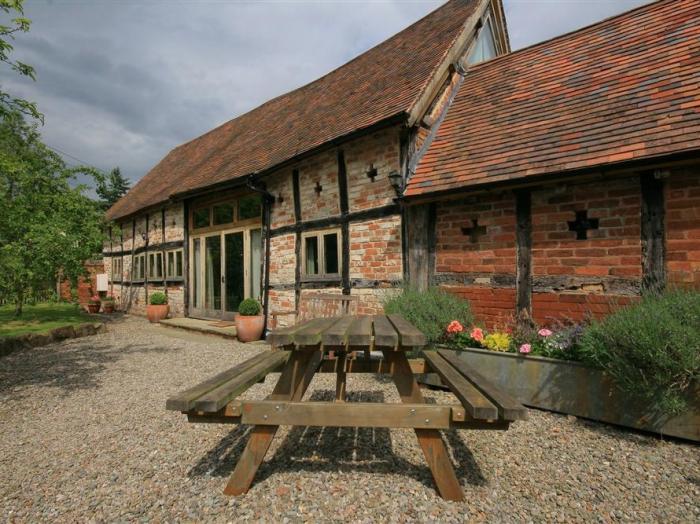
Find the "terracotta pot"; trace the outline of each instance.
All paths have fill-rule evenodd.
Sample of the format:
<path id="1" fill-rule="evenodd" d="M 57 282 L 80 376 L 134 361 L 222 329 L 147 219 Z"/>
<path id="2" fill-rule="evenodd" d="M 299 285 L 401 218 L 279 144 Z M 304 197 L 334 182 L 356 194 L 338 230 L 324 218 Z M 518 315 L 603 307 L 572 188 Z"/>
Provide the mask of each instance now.
<path id="1" fill-rule="evenodd" d="M 264 324 L 264 315 L 250 316 L 245 316 L 238 314 L 235 319 L 235 323 L 236 327 L 238 340 L 242 342 L 250 342 L 260 340 L 263 332 Z"/>
<path id="2" fill-rule="evenodd" d="M 114 303 L 112 302 L 106 302 L 102 304 L 103 308 L 103 312 L 107 314 L 110 314 L 114 312 Z"/>
<path id="3" fill-rule="evenodd" d="M 100 304 L 98 303 L 96 304 L 87 304 L 87 309 L 90 314 L 95 314 L 99 312 L 100 308 Z"/>
<path id="4" fill-rule="evenodd" d="M 166 304 L 162 305 L 147 305 L 146 311 L 148 319 L 151 323 L 156 323 L 161 320 L 166 318 L 169 312 L 169 305 Z"/>

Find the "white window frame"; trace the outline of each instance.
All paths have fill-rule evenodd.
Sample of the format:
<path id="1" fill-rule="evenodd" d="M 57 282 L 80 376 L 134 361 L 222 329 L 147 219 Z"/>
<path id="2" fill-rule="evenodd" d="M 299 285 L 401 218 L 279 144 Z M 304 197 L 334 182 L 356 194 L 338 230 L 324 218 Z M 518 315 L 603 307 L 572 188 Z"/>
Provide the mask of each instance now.
<path id="1" fill-rule="evenodd" d="M 302 271 L 302 280 L 320 280 L 339 279 L 342 273 L 342 234 L 340 228 L 331 228 L 333 229 L 317 230 L 302 233 L 301 243 Z M 324 235 L 335 234 L 337 239 L 337 247 L 338 269 L 337 273 L 326 273 L 326 266 Z M 319 273 L 314 274 L 309 274 L 307 270 L 306 245 L 306 240 L 311 237 L 317 237 Z"/>
<path id="2" fill-rule="evenodd" d="M 163 255 L 161 251 L 154 251 L 148 252 L 147 263 L 147 270 L 148 278 L 154 280 L 161 280 L 164 278 Z M 155 270 L 157 270 L 158 266 L 158 259 L 160 259 L 160 274 L 155 274 Z"/>
<path id="3" fill-rule="evenodd" d="M 112 276 L 112 282 L 121 282 L 123 279 L 123 257 L 121 256 L 119 257 L 112 257 L 112 266 L 111 270 Z"/>
<path id="4" fill-rule="evenodd" d="M 165 263 L 164 268 L 166 279 L 182 279 L 184 274 L 184 257 L 183 248 L 166 251 Z M 172 254 L 173 260 L 173 266 L 176 271 L 177 267 L 177 259 L 179 253 L 180 259 L 180 274 L 171 274 L 169 270 L 169 258 Z"/>
<path id="5" fill-rule="evenodd" d="M 132 281 L 135 282 L 140 282 L 145 280 L 146 270 L 146 257 L 145 253 L 140 253 L 142 254 L 135 255 L 133 259 L 133 265 L 131 269 Z M 137 273 L 136 269 L 139 268 L 143 269 L 143 273 L 139 272 Z M 140 263 L 141 259 L 144 262 Z"/>

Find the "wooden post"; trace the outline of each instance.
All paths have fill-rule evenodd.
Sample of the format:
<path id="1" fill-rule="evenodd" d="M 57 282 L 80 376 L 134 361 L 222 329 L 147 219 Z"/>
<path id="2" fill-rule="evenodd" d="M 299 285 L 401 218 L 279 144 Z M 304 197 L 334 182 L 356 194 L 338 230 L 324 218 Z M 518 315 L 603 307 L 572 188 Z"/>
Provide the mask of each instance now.
<path id="1" fill-rule="evenodd" d="M 295 225 L 295 285 L 295 309 L 299 314 L 301 289 L 301 266 L 302 262 L 301 257 L 301 234 L 300 225 L 302 220 L 301 211 L 301 202 L 300 189 L 299 172 L 297 168 L 292 171 L 292 180 L 294 207 Z"/>
<path id="2" fill-rule="evenodd" d="M 664 182 L 657 173 L 647 172 L 640 176 L 642 202 L 641 219 L 642 269 L 643 270 L 642 289 L 643 293 L 657 293 L 663 291 L 666 279 L 665 270 L 665 216 L 664 193 Z"/>
<path id="3" fill-rule="evenodd" d="M 516 271 L 516 317 L 519 322 L 529 321 L 532 316 L 531 305 L 532 283 L 531 259 L 532 241 L 531 202 L 531 193 L 529 189 L 524 189 L 516 192 L 516 258 L 517 262 Z"/>
<path id="4" fill-rule="evenodd" d="M 341 255 L 342 259 L 341 266 L 341 285 L 343 294 L 350 294 L 350 238 L 348 217 L 349 207 L 349 201 L 347 175 L 346 165 L 344 157 L 344 151 L 338 150 L 337 154 L 338 174 L 339 196 L 339 205 L 341 216 Z"/>
<path id="5" fill-rule="evenodd" d="M 430 222 L 429 215 L 429 205 L 408 206 L 405 213 L 407 225 L 408 270 L 409 282 L 412 286 L 419 290 L 423 291 L 428 288 L 430 271 L 429 266 L 430 259 L 429 250 L 430 239 L 431 233 L 429 229 Z"/>

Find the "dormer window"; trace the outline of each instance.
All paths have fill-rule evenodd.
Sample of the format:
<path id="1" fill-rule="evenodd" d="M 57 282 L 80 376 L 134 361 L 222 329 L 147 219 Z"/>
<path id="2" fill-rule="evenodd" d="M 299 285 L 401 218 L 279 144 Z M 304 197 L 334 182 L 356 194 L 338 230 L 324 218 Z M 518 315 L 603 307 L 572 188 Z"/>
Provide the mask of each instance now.
<path id="1" fill-rule="evenodd" d="M 487 18 L 480 29 L 475 43 L 468 58 L 468 64 L 473 65 L 493 58 L 498 55 L 490 19 Z"/>

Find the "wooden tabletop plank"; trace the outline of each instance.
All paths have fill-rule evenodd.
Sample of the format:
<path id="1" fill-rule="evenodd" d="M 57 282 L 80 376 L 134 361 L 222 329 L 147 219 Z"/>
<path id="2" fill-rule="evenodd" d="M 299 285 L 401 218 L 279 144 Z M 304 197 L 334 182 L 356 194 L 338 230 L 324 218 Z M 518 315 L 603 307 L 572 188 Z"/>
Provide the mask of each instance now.
<path id="1" fill-rule="evenodd" d="M 399 338 L 397 331 L 385 315 L 376 315 L 373 317 L 374 337 L 374 347 L 380 349 L 394 349 L 398 346 Z"/>
<path id="2" fill-rule="evenodd" d="M 400 315 L 396 314 L 387 315 L 400 337 L 399 344 L 403 347 L 408 347 L 421 348 L 427 345 L 427 339 L 423 333 Z"/>
<path id="3" fill-rule="evenodd" d="M 343 348 L 347 346 L 347 334 L 350 327 L 354 321 L 355 316 L 344 316 L 338 318 L 337 322 L 336 322 L 322 333 L 322 343 L 324 347 L 339 348 Z"/>
<path id="4" fill-rule="evenodd" d="M 291 345 L 294 340 L 294 334 L 299 330 L 304 327 L 306 323 L 304 322 L 291 326 L 272 330 L 267 336 L 266 340 L 271 346 L 276 347 Z"/>
<path id="5" fill-rule="evenodd" d="M 238 365 L 224 371 L 194 386 L 167 399 L 166 406 L 166 410 L 186 411 L 190 410 L 193 405 L 195 400 L 224 383 L 234 378 L 255 365 L 265 360 L 269 352 L 265 351 Z"/>
<path id="6" fill-rule="evenodd" d="M 498 418 L 498 408 L 487 398 L 470 382 L 459 373 L 455 368 L 436 352 L 427 350 L 424 354 L 424 358 L 448 386 L 452 392 L 456 395 L 472 418 L 494 420 Z"/>
<path id="7" fill-rule="evenodd" d="M 266 376 L 267 374 L 276 370 L 287 361 L 291 352 L 283 351 L 266 351 L 264 359 L 244 371 L 240 374 L 195 400 L 193 408 L 195 411 L 210 412 L 216 412 L 222 408 L 237 396 Z"/>
<path id="8" fill-rule="evenodd" d="M 440 350 L 437 352 L 462 375 L 468 380 L 488 398 L 493 403 L 497 406 L 500 415 L 503 419 L 511 421 L 518 420 L 525 420 L 527 417 L 527 410 L 513 397 L 500 389 L 480 374 L 471 366 L 459 358 L 454 351 Z"/>
<path id="9" fill-rule="evenodd" d="M 296 347 L 301 347 L 316 346 L 320 344 L 323 332 L 337 322 L 336 316 L 331 318 L 322 318 L 314 319 L 305 323 L 302 328 L 297 331 L 293 334 L 293 340 Z"/>
<path id="10" fill-rule="evenodd" d="M 369 348 L 372 344 L 372 317 L 368 316 L 356 316 L 347 333 L 347 339 L 348 347 L 356 347 Z"/>

